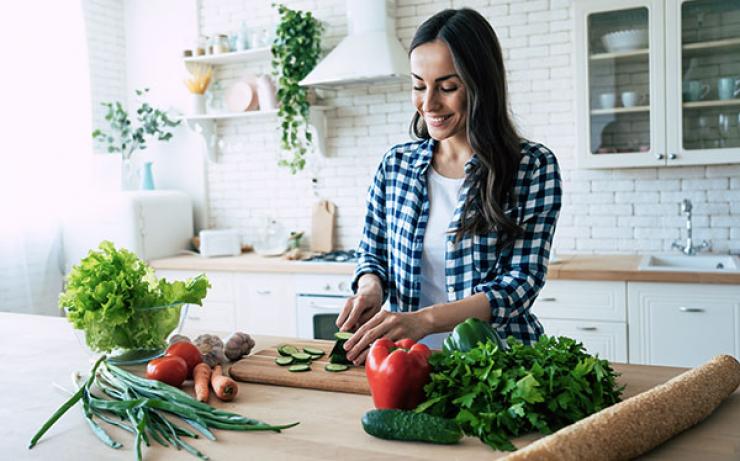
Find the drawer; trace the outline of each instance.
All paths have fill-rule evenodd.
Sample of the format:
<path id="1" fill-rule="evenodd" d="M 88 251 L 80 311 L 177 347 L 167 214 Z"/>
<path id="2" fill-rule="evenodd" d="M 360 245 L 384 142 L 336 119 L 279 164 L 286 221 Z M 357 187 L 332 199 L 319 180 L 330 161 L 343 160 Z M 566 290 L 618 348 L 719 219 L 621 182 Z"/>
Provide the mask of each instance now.
<path id="1" fill-rule="evenodd" d="M 190 305 L 183 330 L 191 334 L 198 334 L 209 333 L 222 334 L 234 332 L 236 328 L 236 320 L 235 307 L 234 303 L 205 302 L 203 306 L 194 305 Z"/>
<path id="2" fill-rule="evenodd" d="M 234 274 L 229 272 L 205 272 L 211 285 L 208 290 L 206 298 L 206 302 L 224 302 L 233 303 L 235 299 L 234 292 L 234 282 L 233 280 Z M 181 281 L 193 277 L 204 272 L 194 271 L 162 270 L 158 270 L 156 273 L 158 277 L 162 277 L 171 282 L 176 280 Z"/>
<path id="3" fill-rule="evenodd" d="M 627 324 L 623 322 L 607 322 L 583 320 L 557 320 L 543 318 L 539 319 L 545 329 L 545 334 L 549 336 L 566 336 L 583 343 L 588 353 L 610 361 L 627 363 Z"/>
<path id="4" fill-rule="evenodd" d="M 584 319 L 626 322 L 626 282 L 553 280 L 547 282 L 532 306 L 532 310 L 538 318 L 561 319 Z"/>

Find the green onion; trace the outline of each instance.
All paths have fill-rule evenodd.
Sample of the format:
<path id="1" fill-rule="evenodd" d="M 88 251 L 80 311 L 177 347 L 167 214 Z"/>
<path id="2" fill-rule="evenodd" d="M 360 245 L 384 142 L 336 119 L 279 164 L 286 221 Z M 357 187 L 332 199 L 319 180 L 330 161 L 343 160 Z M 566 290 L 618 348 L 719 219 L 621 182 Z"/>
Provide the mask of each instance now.
<path id="1" fill-rule="evenodd" d="M 111 438 L 95 419 L 135 434 L 135 456 L 138 461 L 142 459 L 142 443 L 150 447 L 150 438 L 164 447 L 182 449 L 202 460 L 208 460 L 207 456 L 183 440 L 182 437 L 199 438 L 198 432 L 213 442 L 216 438 L 211 429 L 219 429 L 239 431 L 280 431 L 299 424 L 271 425 L 255 419 L 215 408 L 197 400 L 179 389 L 163 383 L 142 378 L 108 363 L 103 355 L 93 366 L 90 377 L 67 402 L 62 405 L 32 438 L 28 448 L 33 447 L 48 429 L 70 408 L 81 399 L 85 419 L 94 434 L 104 443 L 112 448 L 118 448 L 123 445 Z M 194 431 L 176 424 L 166 417 L 165 413 L 179 418 Z M 93 395 L 93 386 L 100 391 L 101 396 Z"/>

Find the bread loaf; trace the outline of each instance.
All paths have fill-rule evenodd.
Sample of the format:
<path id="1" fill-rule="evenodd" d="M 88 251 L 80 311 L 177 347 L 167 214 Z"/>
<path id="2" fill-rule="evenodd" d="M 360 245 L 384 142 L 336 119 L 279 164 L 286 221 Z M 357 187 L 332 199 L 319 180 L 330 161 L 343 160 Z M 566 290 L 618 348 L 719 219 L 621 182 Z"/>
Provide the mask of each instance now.
<path id="1" fill-rule="evenodd" d="M 613 460 L 625 460 L 634 458 L 654 448 L 679 433 L 702 421 L 714 411 L 722 401 L 735 391 L 740 383 L 740 364 L 733 356 L 721 355 L 700 366 L 685 372 L 665 383 L 605 409 L 539 440 L 503 459 L 510 461 L 535 460 L 539 461 L 560 460 L 574 461 Z"/>

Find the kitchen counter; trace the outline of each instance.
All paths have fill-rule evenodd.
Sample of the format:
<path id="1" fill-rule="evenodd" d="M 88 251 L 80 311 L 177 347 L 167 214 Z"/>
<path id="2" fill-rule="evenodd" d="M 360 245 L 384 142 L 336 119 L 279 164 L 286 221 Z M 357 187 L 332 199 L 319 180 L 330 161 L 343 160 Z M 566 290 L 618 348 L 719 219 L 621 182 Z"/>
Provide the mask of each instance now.
<path id="1" fill-rule="evenodd" d="M 355 263 L 347 263 L 302 261 L 287 260 L 280 257 L 266 257 L 260 256 L 253 252 L 248 252 L 238 256 L 207 258 L 196 255 L 185 255 L 153 260 L 148 263 L 155 269 L 160 270 L 222 271 L 242 272 L 281 273 L 337 274 L 353 275 Z"/>
<path id="2" fill-rule="evenodd" d="M 439 460 L 498 459 L 506 453 L 493 451 L 474 438 L 466 437 L 460 445 L 441 446 L 416 443 L 384 441 L 366 435 L 360 425 L 360 416 L 373 405 L 369 396 L 240 383 L 240 391 L 236 401 L 228 404 L 210 401 L 215 406 L 273 423 L 300 421 L 300 425 L 279 433 L 248 433 L 216 431 L 217 442 L 198 439 L 191 443 L 215 460 L 309 460 L 350 459 L 354 461 L 403 459 L 424 461 Z M 0 420 L 4 422 L 0 435 L 0 452 L 5 460 L 52 459 L 56 461 L 86 459 L 130 460 L 134 458 L 132 435 L 111 427 L 109 433 L 125 446 L 115 451 L 96 439 L 84 421 L 79 407 L 73 408 L 52 427 L 32 451 L 25 448 L 36 431 L 68 397 L 51 384 L 55 382 L 71 389 L 70 375 L 73 370 L 90 370 L 90 359 L 77 342 L 69 324 L 62 318 L 0 313 L 0 344 L 6 372 L 0 375 Z M 670 440 L 644 457 L 653 460 L 737 460 L 740 456 L 740 389 L 702 423 Z M 615 368 L 622 373 L 621 382 L 627 383 L 626 398 L 663 382 L 684 371 L 679 368 L 616 364 Z M 144 449 L 144 460 L 195 460 L 185 452 L 153 445 Z M 258 349 L 291 340 L 277 337 L 256 337 Z M 515 440 L 515 444 L 520 447 L 536 439 L 537 435 L 532 434 Z"/>
<path id="3" fill-rule="evenodd" d="M 652 282 L 740 284 L 740 273 L 677 272 L 661 271 L 644 271 L 638 269 L 642 256 L 638 255 L 558 255 L 557 260 L 549 265 L 548 280 L 583 280 L 634 281 Z M 286 260 L 279 257 L 274 258 L 262 257 L 253 253 L 247 253 L 234 257 L 205 258 L 195 255 L 186 255 L 150 261 L 151 266 L 160 270 L 177 270 L 296 273 L 353 275 L 354 263 L 338 263 L 295 261 Z"/>

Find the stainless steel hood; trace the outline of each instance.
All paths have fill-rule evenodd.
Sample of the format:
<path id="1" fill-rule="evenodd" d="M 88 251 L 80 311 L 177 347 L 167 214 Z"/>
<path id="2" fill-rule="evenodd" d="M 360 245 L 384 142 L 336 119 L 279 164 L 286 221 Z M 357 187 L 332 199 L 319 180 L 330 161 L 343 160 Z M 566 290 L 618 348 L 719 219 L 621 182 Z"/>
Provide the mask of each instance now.
<path id="1" fill-rule="evenodd" d="M 349 34 L 299 83 L 303 86 L 326 86 L 360 82 L 378 81 L 392 79 L 408 78 L 410 71 L 407 52 L 395 36 L 395 20 L 388 15 L 390 0 L 346 0 Z"/>

